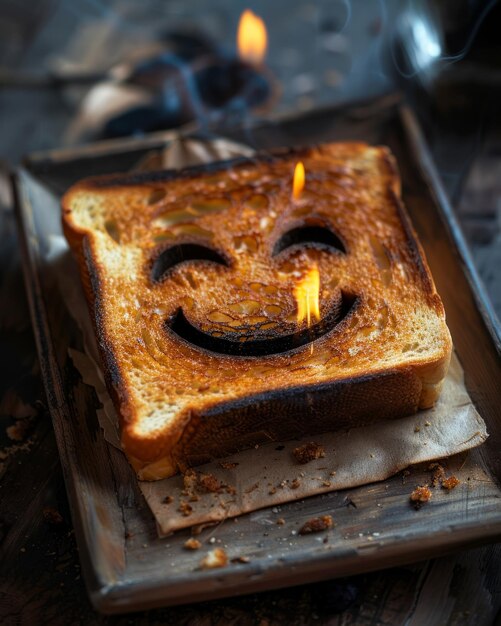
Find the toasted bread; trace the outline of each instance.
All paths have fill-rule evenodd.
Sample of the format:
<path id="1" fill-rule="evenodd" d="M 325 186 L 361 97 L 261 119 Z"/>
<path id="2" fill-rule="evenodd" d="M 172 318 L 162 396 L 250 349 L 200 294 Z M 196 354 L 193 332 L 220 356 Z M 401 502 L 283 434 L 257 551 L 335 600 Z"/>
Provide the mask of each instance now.
<path id="1" fill-rule="evenodd" d="M 95 327 L 107 382 L 121 419 L 122 446 L 141 478 L 162 478 L 194 465 L 270 440 L 283 440 L 401 417 L 435 404 L 450 360 L 451 342 L 444 312 L 423 253 L 400 198 L 400 184 L 394 160 L 387 148 L 347 143 L 263 155 L 177 171 L 100 177 L 85 180 L 72 187 L 63 198 L 63 229 L 78 262 Z M 320 275 L 320 319 L 309 326 L 296 320 L 295 285 L 314 264 Z M 298 159 L 306 166 L 306 186 L 298 200 L 291 196 L 292 173 Z"/>

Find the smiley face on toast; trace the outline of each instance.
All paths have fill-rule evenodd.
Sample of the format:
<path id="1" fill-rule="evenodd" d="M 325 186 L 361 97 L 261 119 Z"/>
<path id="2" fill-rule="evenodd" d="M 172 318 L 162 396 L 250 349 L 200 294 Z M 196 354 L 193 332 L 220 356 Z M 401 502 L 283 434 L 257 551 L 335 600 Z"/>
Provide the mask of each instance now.
<path id="1" fill-rule="evenodd" d="M 265 209 L 268 204 L 261 195 L 259 203 L 253 202 L 262 210 L 248 209 L 244 193 L 241 201 L 234 197 L 235 208 L 225 202 L 226 226 L 231 222 L 230 237 L 223 237 L 228 228 L 219 233 L 210 231 L 210 223 L 199 226 L 193 216 L 186 224 L 191 232 L 188 236 L 167 231 L 173 240 L 155 251 L 151 268 L 151 279 L 156 288 L 171 291 L 184 285 L 187 293 L 181 297 L 182 303 L 166 318 L 166 330 L 175 333 L 186 342 L 211 352 L 239 357 L 257 357 L 297 350 L 330 332 L 348 315 L 355 303 L 357 296 L 342 291 L 332 278 L 339 273 L 338 266 L 341 257 L 347 254 L 346 248 L 325 218 L 311 217 L 302 220 L 292 219 L 292 227 L 286 213 L 273 223 Z M 309 268 L 319 266 L 325 275 L 319 277 L 319 285 L 325 285 L 319 294 L 319 319 L 308 325 L 298 323 L 294 287 Z M 197 289 L 201 274 L 212 282 L 213 290 L 198 298 Z M 168 219 L 170 212 L 180 214 L 176 204 L 170 211 L 162 212 L 162 220 Z M 192 205 L 189 199 L 184 204 Z"/>

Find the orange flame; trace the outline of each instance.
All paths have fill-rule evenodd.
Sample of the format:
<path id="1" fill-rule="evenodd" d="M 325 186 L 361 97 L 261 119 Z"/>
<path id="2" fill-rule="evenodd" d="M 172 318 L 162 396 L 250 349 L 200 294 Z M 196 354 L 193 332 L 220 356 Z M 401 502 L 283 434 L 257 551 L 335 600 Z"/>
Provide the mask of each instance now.
<path id="1" fill-rule="evenodd" d="M 305 277 L 297 284 L 294 290 L 294 296 L 296 300 L 298 309 L 297 312 L 297 320 L 300 325 L 305 319 L 309 328 L 311 326 L 312 318 L 316 321 L 320 320 L 319 300 L 320 282 L 319 272 L 317 267 L 313 266 L 307 273 Z"/>
<path id="2" fill-rule="evenodd" d="M 265 25 L 261 18 L 247 8 L 241 15 L 238 27 L 237 36 L 237 46 L 241 60 L 245 61 L 254 65 L 258 65 L 262 63 L 265 57 L 267 48 L 267 33 Z"/>
<path id="3" fill-rule="evenodd" d="M 294 200 L 298 200 L 304 188 L 305 184 L 305 170 L 304 165 L 301 161 L 296 164 L 293 177 L 293 196 Z"/>

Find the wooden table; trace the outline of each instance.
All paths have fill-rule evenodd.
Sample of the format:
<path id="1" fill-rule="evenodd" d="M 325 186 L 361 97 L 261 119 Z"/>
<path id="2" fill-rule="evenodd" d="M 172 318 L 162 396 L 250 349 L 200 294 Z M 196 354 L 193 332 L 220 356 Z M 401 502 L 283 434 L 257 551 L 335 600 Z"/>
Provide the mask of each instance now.
<path id="1" fill-rule="evenodd" d="M 427 624 L 474 625 L 501 624 L 501 545 L 489 546 L 408 566 L 360 576 L 249 596 L 120 617 L 102 617 L 93 610 L 85 592 L 55 441 L 45 403 L 23 284 L 10 195 L 6 177 L 0 176 L 0 571 L 0 624 L 170 624 L 217 625 L 242 624 L 279 625 L 302 624 Z M 501 194 L 499 136 L 493 131 L 458 177 L 452 181 L 444 179 L 458 209 L 486 285 L 499 312 L 501 299 L 499 275 L 499 236 L 495 202 Z M 73 112 L 55 91 L 28 93 L 13 91 L 0 94 L 0 148 L 2 156 L 15 163 L 22 153 L 57 145 Z M 19 37 L 30 40 L 58 2 L 40 2 L 36 11 L 16 21 L 16 3 L 7 3 L 9 9 L 0 20 L 0 27 L 9 32 L 9 21 L 24 28 Z M 453 139 L 435 134 L 432 144 L 440 167 L 455 148 Z M 56 45 L 57 23 L 53 28 Z"/>

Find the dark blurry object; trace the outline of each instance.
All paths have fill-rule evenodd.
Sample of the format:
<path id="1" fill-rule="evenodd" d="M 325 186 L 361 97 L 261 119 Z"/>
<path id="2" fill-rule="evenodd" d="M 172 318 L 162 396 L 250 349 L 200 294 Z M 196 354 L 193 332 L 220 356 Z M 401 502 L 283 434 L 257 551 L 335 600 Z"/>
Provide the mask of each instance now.
<path id="1" fill-rule="evenodd" d="M 190 67 L 177 57 L 170 54 L 159 56 L 140 65 L 128 79 L 126 84 L 142 87 L 150 94 L 149 102 L 128 108 L 110 119 L 103 125 L 103 134 L 108 137 L 124 136 L 138 132 L 147 132 L 155 130 L 178 127 L 195 119 L 202 122 L 214 117 L 239 115 L 244 116 L 247 111 L 263 104 L 269 98 L 271 91 L 268 79 L 251 66 L 236 59 L 229 59 L 219 56 L 203 57 Z"/>
<path id="2" fill-rule="evenodd" d="M 218 62 L 213 63 L 198 71 L 195 77 L 196 85 L 203 102 L 212 108 L 220 108 L 225 106 L 234 98 L 242 99 L 251 108 L 262 104 L 270 96 L 270 84 L 266 77 L 251 66 L 241 61 L 234 59 L 223 59 Z"/>
<path id="3" fill-rule="evenodd" d="M 499 26 L 501 22 L 501 3 L 495 0 L 423 0 L 415 3 L 400 16 L 396 30 L 396 38 L 392 46 L 394 65 L 397 71 L 397 79 L 406 91 L 422 106 L 425 99 L 434 114 L 438 114 L 444 122 L 452 124 L 469 124 L 473 127 L 477 125 L 480 114 L 483 118 L 498 109 L 501 101 L 501 41 L 499 37 Z"/>
<path id="4" fill-rule="evenodd" d="M 112 68 L 108 77 L 91 88 L 83 100 L 80 111 L 69 133 L 72 141 L 102 137 L 118 137 L 178 127 L 195 120 L 202 126 L 223 120 L 242 123 L 250 110 L 267 105 L 273 94 L 273 85 L 269 73 L 263 68 L 251 65 L 227 53 L 200 34 L 175 32 L 164 35 L 164 52 L 147 57 L 132 65 L 125 65 Z"/>

